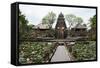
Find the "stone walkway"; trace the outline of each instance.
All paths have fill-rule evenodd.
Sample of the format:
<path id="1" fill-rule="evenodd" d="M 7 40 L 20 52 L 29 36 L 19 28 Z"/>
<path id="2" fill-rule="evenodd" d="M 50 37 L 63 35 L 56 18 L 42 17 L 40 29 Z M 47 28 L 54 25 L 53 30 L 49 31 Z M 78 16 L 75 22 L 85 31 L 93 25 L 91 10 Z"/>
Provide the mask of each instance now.
<path id="1" fill-rule="evenodd" d="M 68 51 L 65 46 L 58 46 L 54 55 L 51 60 L 51 62 L 56 62 L 67 61 L 71 61 L 72 60 Z"/>

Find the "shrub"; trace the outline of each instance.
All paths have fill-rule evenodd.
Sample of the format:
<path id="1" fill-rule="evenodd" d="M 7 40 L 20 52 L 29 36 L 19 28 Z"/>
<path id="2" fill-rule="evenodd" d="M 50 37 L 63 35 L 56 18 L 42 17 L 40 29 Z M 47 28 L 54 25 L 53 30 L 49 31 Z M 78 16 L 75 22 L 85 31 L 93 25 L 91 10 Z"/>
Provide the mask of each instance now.
<path id="1" fill-rule="evenodd" d="M 72 53 L 76 60 L 92 60 L 96 59 L 96 42 L 94 41 L 89 41 L 89 43 L 81 42 L 77 42 L 72 48 Z"/>

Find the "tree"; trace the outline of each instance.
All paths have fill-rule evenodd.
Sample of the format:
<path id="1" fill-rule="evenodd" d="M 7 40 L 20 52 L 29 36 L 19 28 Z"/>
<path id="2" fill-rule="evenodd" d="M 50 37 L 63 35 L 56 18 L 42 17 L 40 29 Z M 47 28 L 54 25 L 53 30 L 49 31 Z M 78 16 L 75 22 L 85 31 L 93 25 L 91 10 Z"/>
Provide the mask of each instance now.
<path id="1" fill-rule="evenodd" d="M 19 39 L 23 39 L 21 38 L 25 37 L 25 36 L 30 30 L 29 31 L 30 27 L 30 26 L 26 25 L 28 24 L 28 20 L 24 17 L 26 16 L 22 14 L 20 10 L 19 11 L 19 37 L 20 35 Z"/>
<path id="2" fill-rule="evenodd" d="M 89 39 L 92 40 L 96 40 L 96 15 L 95 15 L 91 18 L 90 18 L 89 22 L 90 20 L 90 25 L 91 29 L 89 31 Z"/>
<path id="3" fill-rule="evenodd" d="M 69 27 L 68 30 L 68 36 L 69 36 L 71 32 L 70 31 L 72 27 L 78 25 L 76 24 L 81 24 L 83 21 L 84 20 L 80 17 L 76 17 L 76 16 L 72 14 L 68 14 L 67 16 L 66 14 L 66 18 L 68 22 Z"/>
<path id="4" fill-rule="evenodd" d="M 31 31 L 32 33 L 32 27 L 35 25 L 30 24 L 29 26 L 28 23 L 29 23 L 24 14 L 23 15 L 19 9 L 19 39 L 22 40 L 24 38 L 29 38 Z"/>
<path id="5" fill-rule="evenodd" d="M 90 17 L 90 21 L 91 25 L 90 24 L 91 28 L 96 27 L 96 15 L 94 15 L 91 19 Z"/>
<path id="6" fill-rule="evenodd" d="M 72 14 L 68 14 L 67 16 L 66 14 L 66 18 L 68 22 L 69 27 L 69 31 L 70 30 L 72 26 L 76 23 L 75 20 L 76 20 L 76 16 Z"/>
<path id="7" fill-rule="evenodd" d="M 76 25 L 80 23 L 80 25 L 83 21 L 84 20 L 80 17 L 78 17 L 72 14 L 68 14 L 67 16 L 66 14 L 66 18 L 68 22 L 69 25 L 69 29 L 70 31 L 71 27 Z"/>
<path id="8" fill-rule="evenodd" d="M 29 24 L 28 27 L 28 31 L 31 31 L 35 25 L 31 24 Z"/>
<path id="9" fill-rule="evenodd" d="M 75 22 L 80 24 L 84 21 L 83 20 L 81 17 L 76 17 Z"/>
<path id="10" fill-rule="evenodd" d="M 50 28 L 52 28 L 52 24 L 53 24 L 56 18 L 56 14 L 51 11 L 51 12 L 48 13 L 42 20 L 42 24 L 48 24 Z"/>

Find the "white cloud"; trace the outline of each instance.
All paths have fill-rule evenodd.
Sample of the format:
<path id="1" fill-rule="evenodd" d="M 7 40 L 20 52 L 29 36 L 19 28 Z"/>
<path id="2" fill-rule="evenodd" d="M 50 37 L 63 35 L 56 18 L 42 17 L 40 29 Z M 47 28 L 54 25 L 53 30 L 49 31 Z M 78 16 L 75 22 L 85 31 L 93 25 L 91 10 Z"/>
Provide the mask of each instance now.
<path id="1" fill-rule="evenodd" d="M 25 15 L 29 22 L 30 23 L 36 25 L 40 23 L 42 19 L 48 12 L 53 11 L 55 14 L 56 12 L 57 17 L 61 11 L 64 15 L 69 14 L 73 14 L 77 16 L 82 17 L 82 18 L 86 24 L 87 22 L 88 24 L 88 20 L 91 19 L 89 18 L 96 14 L 96 10 L 91 8 L 80 8 L 66 7 L 60 7 L 52 6 L 54 7 L 50 6 L 46 6 L 32 5 L 26 5 L 20 4 L 19 7 L 21 12 Z M 53 26 L 54 27 L 56 23 L 56 20 Z M 68 25 L 67 21 L 66 24 Z"/>

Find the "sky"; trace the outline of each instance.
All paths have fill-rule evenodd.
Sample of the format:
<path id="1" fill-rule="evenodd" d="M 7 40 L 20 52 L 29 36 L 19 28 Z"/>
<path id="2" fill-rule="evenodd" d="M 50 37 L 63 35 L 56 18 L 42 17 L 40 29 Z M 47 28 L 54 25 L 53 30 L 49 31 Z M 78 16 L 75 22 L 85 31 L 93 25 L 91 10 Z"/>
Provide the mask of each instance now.
<path id="1" fill-rule="evenodd" d="M 21 4 L 20 3 L 19 8 L 22 13 L 23 14 L 27 17 L 26 18 L 29 22 L 29 24 L 38 25 L 40 23 L 41 23 L 43 17 L 47 15 L 49 11 L 50 12 L 53 11 L 56 15 L 56 19 L 58 18 L 58 15 L 62 12 L 65 18 L 65 14 L 66 15 L 69 14 L 73 14 L 78 17 L 81 17 L 82 18 L 84 22 L 82 22 L 87 24 L 88 23 L 90 18 L 94 16 L 96 13 L 96 9 L 90 8 L 84 8 L 70 7 L 65 7 L 51 6 L 47 6 L 33 5 L 29 5 Z M 53 29 L 54 28 L 57 20 L 56 20 L 55 21 L 53 25 Z M 67 20 L 65 19 L 66 25 L 69 26 Z"/>

